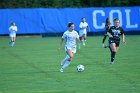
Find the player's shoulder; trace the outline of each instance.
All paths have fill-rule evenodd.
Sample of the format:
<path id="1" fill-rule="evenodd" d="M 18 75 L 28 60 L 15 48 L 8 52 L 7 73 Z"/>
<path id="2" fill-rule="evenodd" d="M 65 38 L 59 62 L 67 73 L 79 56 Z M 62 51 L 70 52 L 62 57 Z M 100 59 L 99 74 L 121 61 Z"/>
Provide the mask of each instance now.
<path id="1" fill-rule="evenodd" d="M 13 26 L 10 26 L 11 29 Z"/>
<path id="2" fill-rule="evenodd" d="M 73 33 L 78 33 L 78 32 L 74 30 Z"/>
<path id="3" fill-rule="evenodd" d="M 68 33 L 70 31 L 67 30 L 63 33 Z"/>
<path id="4" fill-rule="evenodd" d="M 86 21 L 85 24 L 88 24 Z"/>
<path id="5" fill-rule="evenodd" d="M 80 22 L 80 25 L 84 24 L 82 23 L 84 22 Z"/>
<path id="6" fill-rule="evenodd" d="M 122 30 L 123 29 L 121 26 L 118 28 Z"/>

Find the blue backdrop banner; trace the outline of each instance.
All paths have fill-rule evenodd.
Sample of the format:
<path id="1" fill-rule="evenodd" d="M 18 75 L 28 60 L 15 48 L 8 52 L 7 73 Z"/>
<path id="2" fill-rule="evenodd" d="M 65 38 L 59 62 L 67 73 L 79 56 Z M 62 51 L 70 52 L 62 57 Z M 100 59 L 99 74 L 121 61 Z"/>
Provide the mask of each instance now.
<path id="1" fill-rule="evenodd" d="M 115 7 L 95 8 L 43 8 L 23 9 L 0 9 L 0 34 L 9 34 L 8 29 L 10 25 L 10 22 L 15 21 L 18 28 L 18 34 L 24 34 L 51 33 L 56 33 L 63 32 L 67 30 L 67 26 L 68 22 L 74 22 L 75 24 L 75 30 L 79 31 L 79 25 L 81 21 L 81 18 L 85 16 L 86 20 L 90 27 L 92 32 L 102 32 L 104 31 L 105 21 L 107 17 L 110 18 L 112 26 L 113 24 L 113 19 L 115 18 L 119 18 L 120 20 L 121 25 L 124 29 L 126 31 L 140 31 L 140 7 L 138 6 L 136 7 Z"/>

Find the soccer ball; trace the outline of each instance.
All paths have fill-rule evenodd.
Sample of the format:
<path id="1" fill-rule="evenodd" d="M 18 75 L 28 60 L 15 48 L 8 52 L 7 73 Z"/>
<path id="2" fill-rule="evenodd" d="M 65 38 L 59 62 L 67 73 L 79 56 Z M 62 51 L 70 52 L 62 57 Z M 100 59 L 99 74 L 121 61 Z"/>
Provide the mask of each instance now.
<path id="1" fill-rule="evenodd" d="M 81 65 L 81 64 L 77 66 L 77 71 L 80 72 L 84 71 L 84 69 L 85 69 L 83 65 Z"/>

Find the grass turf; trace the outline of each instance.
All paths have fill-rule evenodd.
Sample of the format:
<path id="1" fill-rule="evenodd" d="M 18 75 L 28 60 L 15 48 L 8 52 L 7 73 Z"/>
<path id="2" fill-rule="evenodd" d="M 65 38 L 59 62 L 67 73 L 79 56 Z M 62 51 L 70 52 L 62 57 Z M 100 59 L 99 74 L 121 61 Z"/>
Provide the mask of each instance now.
<path id="1" fill-rule="evenodd" d="M 79 50 L 77 52 L 70 66 L 64 70 L 64 74 L 59 72 L 60 66 L 60 62 L 66 55 L 63 48 L 60 50 L 58 50 L 59 44 L 59 39 L 61 38 L 55 37 L 43 38 L 36 36 L 32 37 L 18 37 L 14 48 L 11 48 L 7 41 L 9 41 L 8 37 L 0 37 L 0 93 L 140 93 L 140 65 L 139 61 L 140 45 L 140 36 L 126 36 L 127 43 L 125 46 L 122 42 L 120 45 L 120 48 L 115 60 L 115 64 L 109 64 L 110 58 L 110 54 L 109 49 L 102 48 L 101 45 L 102 37 L 98 36 L 94 37 L 88 37 L 87 43 L 85 47 L 84 46 Z M 85 72 L 77 72 L 75 67 L 79 64 L 83 64 L 85 67 Z"/>

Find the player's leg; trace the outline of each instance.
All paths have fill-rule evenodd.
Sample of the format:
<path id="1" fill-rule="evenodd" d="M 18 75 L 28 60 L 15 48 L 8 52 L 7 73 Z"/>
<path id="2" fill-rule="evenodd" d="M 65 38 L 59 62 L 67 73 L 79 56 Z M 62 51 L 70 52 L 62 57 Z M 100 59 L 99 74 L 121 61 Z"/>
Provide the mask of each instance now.
<path id="1" fill-rule="evenodd" d="M 14 45 L 14 37 L 12 37 L 11 47 L 15 46 Z"/>
<path id="2" fill-rule="evenodd" d="M 115 43 L 111 43 L 110 45 L 111 53 L 111 64 L 115 63 L 114 62 L 117 49 L 116 48 L 116 44 Z"/>
<path id="3" fill-rule="evenodd" d="M 69 55 L 65 55 L 67 56 L 61 61 L 61 66 L 63 66 L 66 61 L 70 58 Z"/>
<path id="4" fill-rule="evenodd" d="M 104 35 L 102 42 L 104 48 L 105 48 L 105 44 L 104 43 L 107 37 L 108 36 Z"/>
<path id="5" fill-rule="evenodd" d="M 16 37 L 16 33 L 13 33 L 12 38 L 11 48 L 12 47 L 13 47 L 15 43 Z"/>
<path id="6" fill-rule="evenodd" d="M 74 56 L 74 54 L 71 49 L 68 49 L 66 52 L 68 56 L 64 63 L 65 64 L 61 67 L 60 72 L 63 72 L 64 69 L 70 65 L 70 63 L 72 60 Z"/>
<path id="7" fill-rule="evenodd" d="M 12 33 L 10 35 L 10 46 L 13 47 L 14 37 Z"/>
<path id="8" fill-rule="evenodd" d="M 16 35 L 14 35 L 13 40 L 13 46 L 14 46 L 16 39 Z"/>
<path id="9" fill-rule="evenodd" d="M 109 44 L 104 44 L 106 39 L 108 35 L 106 34 L 105 33 L 102 41 L 102 46 L 105 48 L 109 47 Z"/>
<path id="10" fill-rule="evenodd" d="M 120 40 L 117 40 L 116 45 L 116 54 L 118 52 L 120 43 Z"/>
<path id="11" fill-rule="evenodd" d="M 103 45 L 107 37 L 105 34 L 102 41 Z"/>
<path id="12" fill-rule="evenodd" d="M 12 42 L 12 34 L 10 32 L 9 36 L 9 40 L 10 38 L 9 44 L 13 43 Z"/>
<path id="13" fill-rule="evenodd" d="M 84 38 L 83 43 L 84 47 L 85 46 L 87 35 L 88 34 L 84 33 L 83 38 Z"/>
<path id="14" fill-rule="evenodd" d="M 82 37 L 79 32 L 79 36 L 81 36 L 79 38 L 80 42 L 78 42 L 78 47 L 80 50 L 81 47 Z"/>

